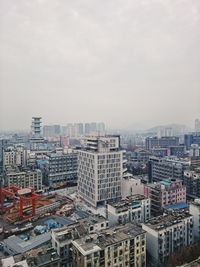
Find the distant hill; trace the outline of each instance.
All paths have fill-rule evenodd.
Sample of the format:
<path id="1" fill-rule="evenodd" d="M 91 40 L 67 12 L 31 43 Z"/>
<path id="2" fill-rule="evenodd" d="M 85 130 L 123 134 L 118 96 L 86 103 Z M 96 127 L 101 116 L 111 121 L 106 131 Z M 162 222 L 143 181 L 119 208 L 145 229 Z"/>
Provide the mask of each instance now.
<path id="1" fill-rule="evenodd" d="M 166 128 L 172 128 L 172 129 L 175 135 L 176 134 L 182 134 L 188 131 L 190 131 L 189 127 L 185 125 L 179 124 L 169 124 L 165 125 L 161 125 L 155 126 L 145 131 L 149 132 L 153 132 L 157 133 L 160 130 Z"/>

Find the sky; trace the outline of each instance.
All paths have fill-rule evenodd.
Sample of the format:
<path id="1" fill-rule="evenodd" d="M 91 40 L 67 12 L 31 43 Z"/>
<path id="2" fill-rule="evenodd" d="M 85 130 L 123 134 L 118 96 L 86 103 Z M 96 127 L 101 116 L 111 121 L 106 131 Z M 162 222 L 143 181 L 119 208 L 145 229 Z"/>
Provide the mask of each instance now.
<path id="1" fill-rule="evenodd" d="M 194 0 L 26 0 L 0 0 L 0 130 L 29 129 L 32 116 L 41 116 L 44 124 L 59 124 L 63 125 L 73 122 L 81 122 L 104 121 L 109 128 L 145 128 L 172 123 L 178 123 L 193 126 L 195 118 L 200 118 L 200 0 Z"/>

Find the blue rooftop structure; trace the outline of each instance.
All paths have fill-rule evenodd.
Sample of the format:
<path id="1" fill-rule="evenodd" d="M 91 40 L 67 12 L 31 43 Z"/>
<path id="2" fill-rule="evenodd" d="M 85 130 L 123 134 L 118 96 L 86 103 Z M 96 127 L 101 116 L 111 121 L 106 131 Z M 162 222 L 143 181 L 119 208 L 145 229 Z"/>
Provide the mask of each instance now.
<path id="1" fill-rule="evenodd" d="M 37 159 L 37 163 L 43 165 L 47 163 L 47 161 L 43 159 L 39 159 L 38 161 Z"/>
<path id="2" fill-rule="evenodd" d="M 174 210 L 179 209 L 183 209 L 188 207 L 189 205 L 186 203 L 178 203 L 178 204 L 170 206 L 164 207 L 164 209 L 176 209 Z"/>
<path id="3" fill-rule="evenodd" d="M 135 208 L 137 207 L 140 207 L 142 205 L 140 203 L 136 203 L 131 206 Z"/>
<path id="4" fill-rule="evenodd" d="M 166 185 L 171 185 L 173 183 L 170 181 L 160 181 L 161 184 Z"/>

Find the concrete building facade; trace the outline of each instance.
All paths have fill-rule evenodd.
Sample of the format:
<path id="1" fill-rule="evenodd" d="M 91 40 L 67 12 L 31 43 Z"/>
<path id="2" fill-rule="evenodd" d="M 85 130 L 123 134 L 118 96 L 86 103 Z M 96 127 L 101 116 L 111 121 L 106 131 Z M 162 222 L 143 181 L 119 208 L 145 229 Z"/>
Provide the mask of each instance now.
<path id="1" fill-rule="evenodd" d="M 190 198 L 194 199 L 196 198 L 200 198 L 200 173 L 193 171 L 185 171 L 184 173 L 183 182 L 186 187 L 187 192 L 187 196 Z"/>
<path id="2" fill-rule="evenodd" d="M 107 229 L 98 233 L 91 234 L 85 237 L 72 241 L 73 247 L 72 246 L 73 253 L 73 257 L 74 267 L 86 267 L 93 266 L 100 267 L 119 266 L 146 267 L 146 237 L 145 233 L 142 229 L 131 224 L 127 224 L 122 226 L 114 227 Z"/>
<path id="3" fill-rule="evenodd" d="M 125 160 L 124 155 L 124 151 L 120 149 L 120 141 L 119 136 L 108 136 L 106 137 L 95 137 L 87 139 L 85 149 L 78 151 L 78 192 L 81 198 L 85 200 L 90 206 L 96 207 L 99 205 L 103 205 L 110 201 L 117 200 L 121 199 L 121 185 L 123 177 Z"/>
<path id="4" fill-rule="evenodd" d="M 160 137 L 162 138 L 154 137 L 147 137 L 145 140 L 145 148 L 148 150 L 150 150 L 156 147 L 165 148 L 167 148 L 171 146 L 178 146 L 179 144 L 179 137 L 175 137 L 174 135 L 174 137 L 170 136 L 171 137 Z"/>
<path id="5" fill-rule="evenodd" d="M 189 207 L 189 212 L 192 216 L 193 214 L 194 226 L 194 241 L 196 242 L 200 240 L 200 198 L 198 199 L 196 199 L 192 202 L 190 202 Z"/>
<path id="6" fill-rule="evenodd" d="M 173 179 L 167 179 L 156 183 L 150 184 L 144 186 L 144 194 L 145 196 L 150 198 L 151 200 L 151 208 L 152 212 L 154 215 L 162 213 L 164 208 L 168 206 L 170 206 L 181 203 L 186 203 L 186 188 L 183 184 L 182 180 L 175 179 L 171 178 Z"/>
<path id="7" fill-rule="evenodd" d="M 193 241 L 193 217 L 187 212 L 180 211 L 178 212 L 173 212 L 170 214 L 166 214 L 156 217 L 152 218 L 148 223 L 142 225 L 142 229 L 146 231 L 147 241 L 147 250 L 151 257 L 151 262 L 154 266 L 159 267 L 164 266 L 169 257 L 172 253 L 177 251 L 184 246 L 188 246 L 192 245 Z"/>
<path id="8" fill-rule="evenodd" d="M 138 195 L 133 195 L 125 199 L 118 202 L 111 203 L 107 205 L 107 211 L 109 223 L 110 227 L 118 224 L 122 224 L 130 222 L 136 224 L 140 224 L 145 222 L 151 218 L 151 201 L 150 199 L 143 196 L 144 195 L 140 195 L 136 194 Z"/>
<path id="9" fill-rule="evenodd" d="M 7 169 L 5 177 L 6 178 L 6 182 L 8 186 L 14 186 L 24 188 L 33 188 L 37 191 L 41 190 L 42 188 L 42 173 L 39 169 L 35 170 L 27 170 L 21 171 L 16 168 L 10 168 L 12 169 Z"/>

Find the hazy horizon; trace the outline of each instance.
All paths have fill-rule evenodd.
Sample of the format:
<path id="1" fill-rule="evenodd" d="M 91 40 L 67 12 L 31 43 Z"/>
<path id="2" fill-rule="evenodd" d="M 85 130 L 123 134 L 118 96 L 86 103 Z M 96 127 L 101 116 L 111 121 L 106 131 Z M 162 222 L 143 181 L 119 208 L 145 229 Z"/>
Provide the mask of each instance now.
<path id="1" fill-rule="evenodd" d="M 154 126 L 176 123 L 194 127 L 194 120 L 200 117 L 200 55 L 199 51 L 200 35 L 200 0 L 178 0 L 101 0 L 72 1 L 56 0 L 21 0 L 17 1 L 1 0 L 0 6 L 0 130 L 29 129 L 32 116 L 42 116 L 43 124 L 59 124 L 64 125 L 71 122 L 105 122 L 107 127 L 124 129 L 136 126 L 139 129 L 150 128 Z"/>

